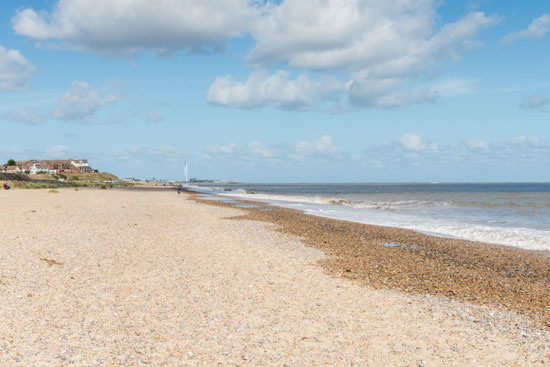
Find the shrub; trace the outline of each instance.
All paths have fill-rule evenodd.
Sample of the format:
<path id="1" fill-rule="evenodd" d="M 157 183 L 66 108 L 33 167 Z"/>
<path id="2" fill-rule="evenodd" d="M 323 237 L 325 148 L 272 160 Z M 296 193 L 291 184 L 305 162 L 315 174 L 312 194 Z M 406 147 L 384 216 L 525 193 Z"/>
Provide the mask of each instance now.
<path id="1" fill-rule="evenodd" d="M 59 193 L 59 191 L 55 189 L 51 189 L 47 192 L 50 193 L 55 193 L 55 194 Z"/>
<path id="2" fill-rule="evenodd" d="M 79 179 L 79 177 L 77 176 L 73 176 L 72 175 L 71 180 L 76 181 L 80 180 Z"/>

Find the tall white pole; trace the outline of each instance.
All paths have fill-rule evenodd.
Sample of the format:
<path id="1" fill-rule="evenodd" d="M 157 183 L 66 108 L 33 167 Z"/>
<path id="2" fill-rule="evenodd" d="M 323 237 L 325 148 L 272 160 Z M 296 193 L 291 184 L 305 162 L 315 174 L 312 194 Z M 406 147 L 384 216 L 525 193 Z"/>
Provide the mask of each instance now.
<path id="1" fill-rule="evenodd" d="M 185 171 L 185 182 L 188 182 L 188 164 L 186 160 L 185 163 L 184 167 Z"/>

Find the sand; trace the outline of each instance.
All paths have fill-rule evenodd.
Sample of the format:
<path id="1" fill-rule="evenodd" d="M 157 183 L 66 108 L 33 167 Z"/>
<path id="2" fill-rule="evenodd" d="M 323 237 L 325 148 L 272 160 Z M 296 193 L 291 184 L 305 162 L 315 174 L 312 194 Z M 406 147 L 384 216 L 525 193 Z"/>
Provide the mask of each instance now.
<path id="1" fill-rule="evenodd" d="M 80 190 L 64 189 L 55 194 L 44 190 L 0 191 L 0 366 L 320 366 L 528 366 L 550 364 L 550 339 L 547 331 L 534 329 L 526 319 L 515 314 L 432 295 L 413 295 L 391 289 L 375 289 L 358 282 L 327 274 L 320 264 L 327 258 L 322 251 L 304 245 L 300 238 L 274 230 L 274 225 L 260 221 L 224 219 L 244 214 L 242 210 L 205 205 L 191 201 L 189 195 L 161 190 Z"/>

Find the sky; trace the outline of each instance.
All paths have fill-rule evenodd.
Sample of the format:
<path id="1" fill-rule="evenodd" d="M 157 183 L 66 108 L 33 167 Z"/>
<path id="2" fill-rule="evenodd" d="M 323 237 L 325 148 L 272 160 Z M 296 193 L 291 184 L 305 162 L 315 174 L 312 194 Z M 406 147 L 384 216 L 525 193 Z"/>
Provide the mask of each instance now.
<path id="1" fill-rule="evenodd" d="M 550 3 L 546 0 L 522 2 L 495 0 L 436 1 L 432 0 L 137 0 L 30 0 L 0 2 L 0 160 L 88 158 L 92 167 L 124 177 L 183 179 L 185 161 L 189 162 L 189 177 L 256 182 L 501 182 L 550 181 Z"/>

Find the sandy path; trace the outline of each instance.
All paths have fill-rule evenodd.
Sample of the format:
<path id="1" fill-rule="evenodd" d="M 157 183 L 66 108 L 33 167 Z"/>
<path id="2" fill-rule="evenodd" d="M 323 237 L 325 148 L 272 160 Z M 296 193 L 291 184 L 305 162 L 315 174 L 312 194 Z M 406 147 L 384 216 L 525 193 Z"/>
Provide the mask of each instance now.
<path id="1" fill-rule="evenodd" d="M 117 190 L 92 190 L 76 191 L 66 189 L 55 195 L 44 190 L 0 192 L 0 366 L 110 366 L 150 365 L 155 366 L 350 366 L 531 366 L 550 362 L 547 336 L 526 335 L 520 338 L 503 334 L 495 320 L 510 320 L 507 315 L 480 322 L 468 305 L 425 297 L 412 297 L 393 291 L 375 291 L 351 282 L 325 275 L 315 262 L 323 256 L 319 251 L 303 247 L 297 239 L 271 231 L 264 223 L 221 219 L 240 213 L 236 210 L 197 204 L 174 192 L 137 192 Z"/>

